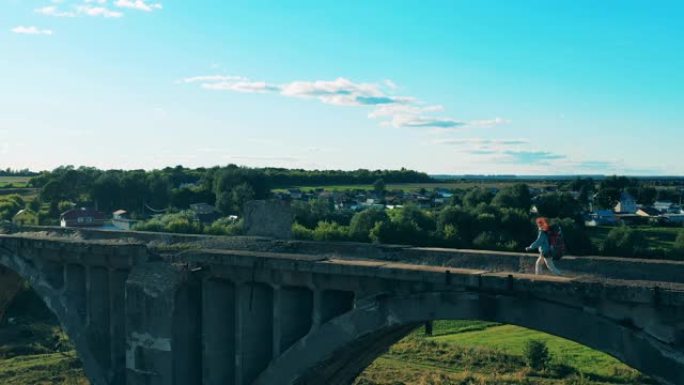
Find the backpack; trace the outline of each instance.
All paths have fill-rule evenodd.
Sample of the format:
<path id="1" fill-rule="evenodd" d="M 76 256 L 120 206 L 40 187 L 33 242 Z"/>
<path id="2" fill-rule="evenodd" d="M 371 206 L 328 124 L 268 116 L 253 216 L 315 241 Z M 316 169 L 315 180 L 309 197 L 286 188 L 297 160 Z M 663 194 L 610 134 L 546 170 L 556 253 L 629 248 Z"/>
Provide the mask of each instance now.
<path id="1" fill-rule="evenodd" d="M 560 260 L 564 255 L 566 251 L 565 243 L 562 231 L 560 225 L 553 225 L 547 232 L 548 239 L 550 248 L 550 256 L 555 260 Z"/>

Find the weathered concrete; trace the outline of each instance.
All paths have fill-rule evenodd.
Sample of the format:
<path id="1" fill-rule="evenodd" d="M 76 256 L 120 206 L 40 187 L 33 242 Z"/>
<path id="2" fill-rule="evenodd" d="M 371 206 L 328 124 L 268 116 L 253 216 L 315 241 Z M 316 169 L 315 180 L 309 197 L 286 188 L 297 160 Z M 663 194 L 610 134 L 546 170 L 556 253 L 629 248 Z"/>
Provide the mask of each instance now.
<path id="1" fill-rule="evenodd" d="M 588 258 L 569 258 L 560 266 L 579 275 L 570 278 L 526 275 L 533 257 L 520 254 L 382 246 L 285 241 L 245 237 L 226 238 L 167 236 L 160 242 L 150 234 L 126 234 L 125 241 L 105 233 L 56 233 L 0 235 L 0 263 L 28 279 L 63 324 L 76 346 L 93 385 L 144 385 L 271 385 L 318 384 L 348 385 L 378 355 L 420 323 L 436 319 L 479 319 L 519 325 L 561 336 L 608 353 L 668 385 L 684 385 L 684 285 L 681 277 L 672 277 L 672 271 L 682 271 L 679 262 Z"/>
<path id="2" fill-rule="evenodd" d="M 5 313 L 15 296 L 21 291 L 23 285 L 21 277 L 19 276 L 11 270 L 0 265 L 0 324 L 3 322 Z"/>
<path id="3" fill-rule="evenodd" d="M 244 227 L 247 235 L 262 236 L 283 239 L 287 239 L 291 238 L 291 231 L 294 218 L 294 214 L 288 202 L 273 200 L 259 200 L 247 202 L 244 207 Z"/>

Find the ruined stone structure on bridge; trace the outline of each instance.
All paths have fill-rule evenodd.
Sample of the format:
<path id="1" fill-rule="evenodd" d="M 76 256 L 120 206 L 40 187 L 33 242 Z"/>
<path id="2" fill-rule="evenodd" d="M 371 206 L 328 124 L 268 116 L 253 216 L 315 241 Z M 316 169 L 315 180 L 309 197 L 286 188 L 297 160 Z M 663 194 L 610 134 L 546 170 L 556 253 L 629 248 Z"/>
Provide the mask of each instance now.
<path id="1" fill-rule="evenodd" d="M 55 230 L 0 235 L 0 263 L 27 280 L 57 316 L 74 344 L 93 385 L 348 385 L 376 357 L 422 322 L 435 319 L 478 319 L 519 325 L 561 336 L 615 356 L 622 361 L 668 385 L 684 385 L 684 263 L 603 258 L 565 258 L 559 265 L 575 277 L 529 276 L 535 258 L 521 254 L 354 244 L 287 241 L 248 237 L 177 236 L 166 234 Z"/>

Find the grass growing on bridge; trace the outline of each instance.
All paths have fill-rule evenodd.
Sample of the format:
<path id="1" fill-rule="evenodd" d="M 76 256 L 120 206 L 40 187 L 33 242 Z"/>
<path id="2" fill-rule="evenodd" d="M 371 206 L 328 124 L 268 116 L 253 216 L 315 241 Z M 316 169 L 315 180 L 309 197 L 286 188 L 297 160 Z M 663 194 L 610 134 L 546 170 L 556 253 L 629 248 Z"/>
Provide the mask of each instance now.
<path id="1" fill-rule="evenodd" d="M 548 385 L 644 385 L 653 383 L 637 372 L 609 356 L 578 344 L 546 334 L 514 326 L 475 321 L 439 321 L 434 324 L 433 337 L 425 337 L 422 327 L 392 347 L 389 352 L 376 360 L 356 381 L 356 385 Z M 523 348 L 529 339 L 545 341 L 553 357 L 551 368 L 542 372 L 536 372 L 526 367 L 523 358 Z"/>
<path id="2" fill-rule="evenodd" d="M 71 352 L 70 354 L 60 353 L 44 354 L 21 356 L 5 359 L 0 359 L 0 384 L 9 385 L 87 385 L 88 381 L 85 378 L 80 362 L 74 356 L 75 353 Z"/>

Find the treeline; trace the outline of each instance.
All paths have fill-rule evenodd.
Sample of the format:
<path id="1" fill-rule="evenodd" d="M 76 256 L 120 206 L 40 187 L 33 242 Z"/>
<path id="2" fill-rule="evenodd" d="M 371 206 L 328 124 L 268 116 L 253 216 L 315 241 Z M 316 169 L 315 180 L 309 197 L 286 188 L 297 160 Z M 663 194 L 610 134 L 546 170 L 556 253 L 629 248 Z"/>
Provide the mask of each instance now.
<path id="1" fill-rule="evenodd" d="M 5 168 L 7 169 L 0 169 L 0 177 L 28 177 L 37 175 L 37 173 L 33 172 L 28 169 L 20 169 L 16 170 L 9 168 Z"/>
<path id="2" fill-rule="evenodd" d="M 457 191 L 449 204 L 439 209 L 425 210 L 409 205 L 391 210 L 369 209 L 356 213 L 342 213 L 334 210 L 329 201 L 322 199 L 305 202 L 293 202 L 295 217 L 294 233 L 297 238 L 319 240 L 342 240 L 462 248 L 472 248 L 497 250 L 520 251 L 534 240 L 536 232 L 531 212 L 532 198 L 528 186 L 524 184 L 517 184 L 501 190 L 495 194 L 488 189 L 474 188 L 467 191 Z M 585 231 L 581 214 L 581 205 L 567 193 L 548 193 L 538 198 L 536 204 L 540 211 L 539 215 L 555 218 L 562 224 L 572 253 L 585 254 L 593 251 L 591 242 Z"/>
<path id="3" fill-rule="evenodd" d="M 410 245 L 509 251 L 521 251 L 535 239 L 537 230 L 533 220 L 538 216 L 549 217 L 562 228 L 569 253 L 575 255 L 597 254 L 630 257 L 661 258 L 684 258 L 684 230 L 679 233 L 673 248 L 650 247 L 644 236 L 637 230 L 626 227 L 617 227 L 611 230 L 606 237 L 596 244 L 592 243 L 582 217 L 583 205 L 568 192 L 554 192 L 542 194 L 533 199 L 537 213 L 530 212 L 533 200 L 526 185 L 518 184 L 503 189 L 494 194 L 489 189 L 477 188 L 457 192 L 448 205 L 438 209 L 424 210 L 411 205 L 391 210 L 369 209 L 356 213 L 335 211 L 328 199 L 320 199 L 307 202 L 293 202 L 295 213 L 294 236 L 300 239 L 322 241 L 352 241 Z"/>
<path id="4" fill-rule="evenodd" d="M 40 189 L 39 200 L 48 205 L 52 214 L 58 213 L 63 208 L 75 205 L 90 205 L 104 211 L 123 209 L 141 217 L 146 213 L 161 211 L 169 208 L 183 210 L 193 203 L 203 202 L 215 205 L 224 215 L 240 213 L 244 202 L 254 199 L 264 199 L 269 197 L 273 188 L 306 185 L 357 184 L 373 183 L 379 179 L 387 183 L 419 183 L 433 180 L 426 174 L 404 169 L 399 170 L 313 171 L 273 168 L 251 168 L 230 165 L 223 167 L 189 169 L 179 166 L 150 171 L 138 170 L 103 170 L 87 167 L 74 168 L 70 166 L 60 167 L 50 172 L 43 172 L 31 179 L 30 185 Z"/>

